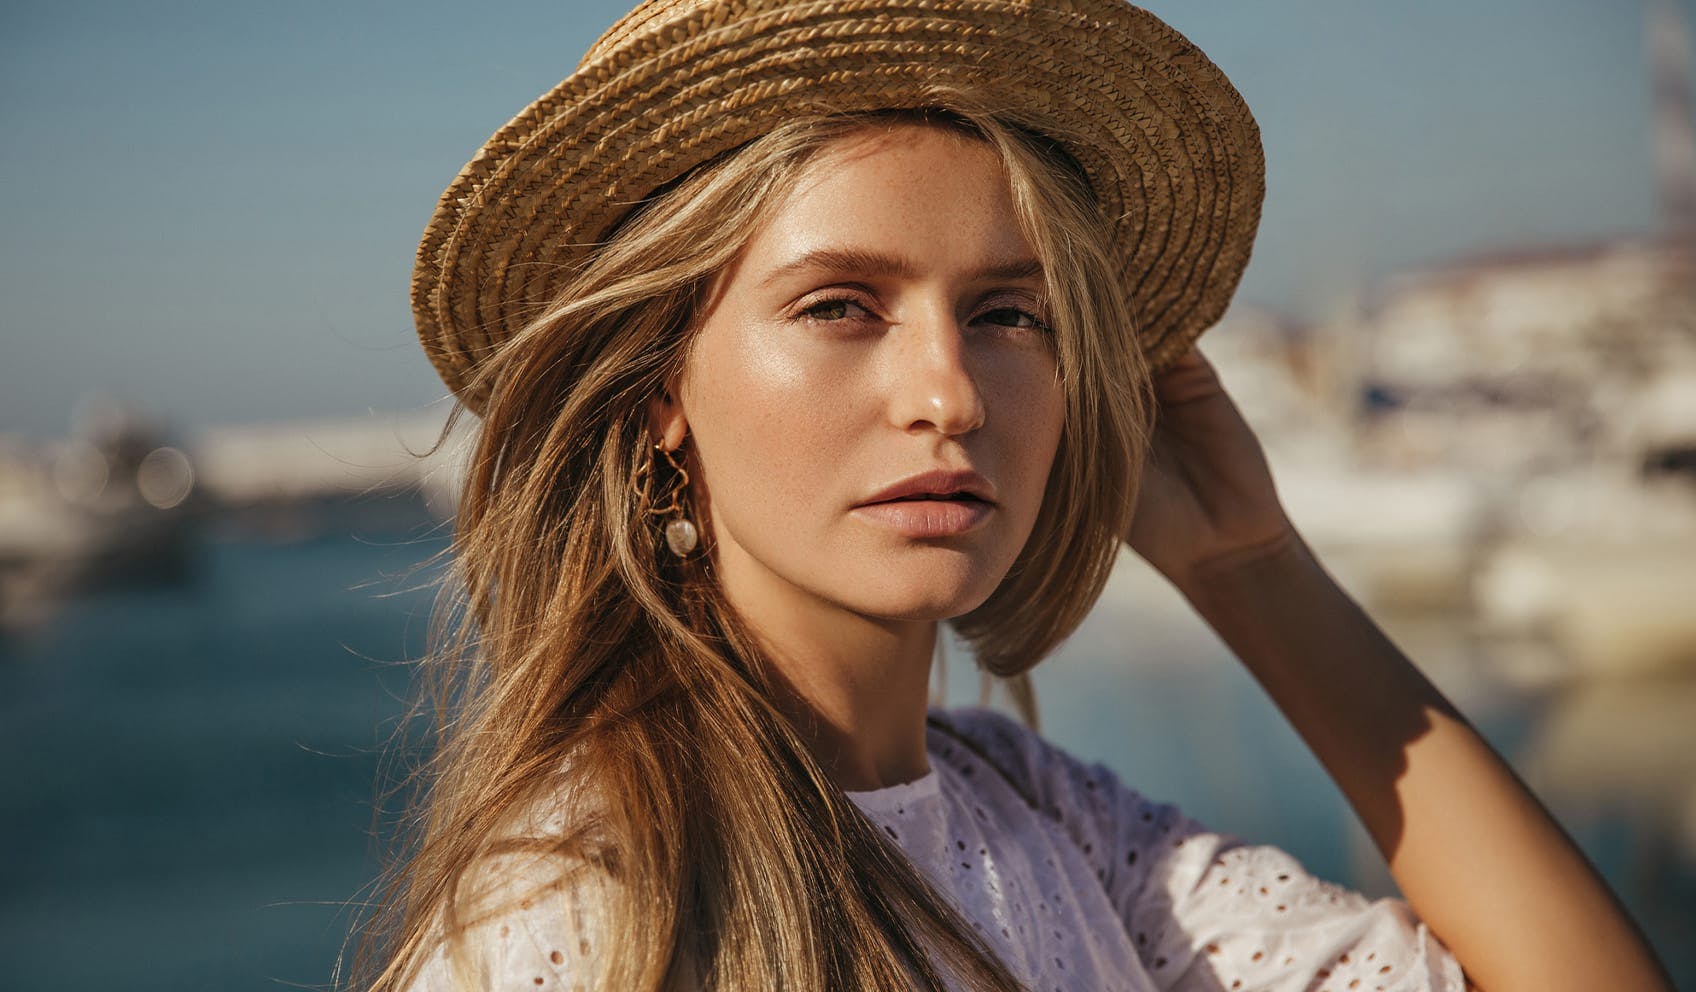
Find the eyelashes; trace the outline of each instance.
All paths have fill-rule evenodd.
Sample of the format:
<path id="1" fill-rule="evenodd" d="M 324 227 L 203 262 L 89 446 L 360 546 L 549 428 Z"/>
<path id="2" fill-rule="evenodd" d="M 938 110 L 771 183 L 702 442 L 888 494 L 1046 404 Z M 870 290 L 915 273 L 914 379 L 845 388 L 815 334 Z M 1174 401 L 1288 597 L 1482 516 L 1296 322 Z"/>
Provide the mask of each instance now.
<path id="1" fill-rule="evenodd" d="M 866 317 L 870 316 L 869 311 L 850 297 L 831 297 L 815 301 L 803 307 L 798 313 L 798 318 L 808 322 L 819 323 L 834 323 L 853 318 L 849 314 L 849 309 L 858 310 Z"/>
<path id="2" fill-rule="evenodd" d="M 811 324 L 829 324 L 874 319 L 870 309 L 852 296 L 839 295 L 820 298 L 803 305 L 792 319 Z M 1000 317 L 1004 319 L 990 322 L 995 326 L 1013 330 L 1032 330 L 1047 333 L 1052 329 L 1040 316 L 1025 308 L 1011 305 L 1000 305 L 984 310 L 972 319 L 976 322 L 991 317 Z"/>

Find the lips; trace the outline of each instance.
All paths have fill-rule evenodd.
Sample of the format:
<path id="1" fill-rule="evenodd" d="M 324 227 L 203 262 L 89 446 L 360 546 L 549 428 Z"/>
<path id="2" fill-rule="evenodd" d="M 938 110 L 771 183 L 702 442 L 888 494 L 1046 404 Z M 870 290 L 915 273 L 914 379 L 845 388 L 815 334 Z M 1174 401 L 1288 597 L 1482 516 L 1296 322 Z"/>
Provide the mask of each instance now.
<path id="1" fill-rule="evenodd" d="M 875 493 L 866 501 L 856 505 L 853 512 L 857 518 L 910 539 L 952 538 L 967 534 L 983 526 L 995 509 L 993 486 L 979 473 L 967 471 L 934 470 L 908 477 Z"/>
<path id="2" fill-rule="evenodd" d="M 902 502 L 966 502 L 994 505 L 994 489 L 987 479 L 975 472 L 963 470 L 945 470 L 937 469 L 913 475 L 883 488 L 857 505 L 862 506 Z"/>

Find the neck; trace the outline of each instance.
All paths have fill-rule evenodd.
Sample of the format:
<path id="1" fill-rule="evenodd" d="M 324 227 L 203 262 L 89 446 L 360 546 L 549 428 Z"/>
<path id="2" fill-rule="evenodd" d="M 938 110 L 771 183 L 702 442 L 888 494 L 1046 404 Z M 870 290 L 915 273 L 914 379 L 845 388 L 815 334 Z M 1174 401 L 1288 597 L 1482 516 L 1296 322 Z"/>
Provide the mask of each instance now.
<path id="1" fill-rule="evenodd" d="M 720 576 L 728 599 L 766 651 L 778 688 L 777 702 L 831 778 L 846 791 L 863 791 L 911 781 L 929 772 L 925 743 L 932 659 L 938 630 L 934 620 L 894 620 L 864 616 L 821 600 L 761 569 L 724 568 L 721 560 Z"/>

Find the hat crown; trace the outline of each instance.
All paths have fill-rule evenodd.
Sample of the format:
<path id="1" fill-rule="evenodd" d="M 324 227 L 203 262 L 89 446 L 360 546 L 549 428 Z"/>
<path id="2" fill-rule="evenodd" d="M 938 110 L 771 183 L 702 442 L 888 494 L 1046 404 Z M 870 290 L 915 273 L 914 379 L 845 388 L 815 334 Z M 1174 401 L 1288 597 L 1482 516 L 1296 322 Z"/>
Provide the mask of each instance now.
<path id="1" fill-rule="evenodd" d="M 776 13 L 788 8 L 821 5 L 818 0 L 654 0 L 644 0 L 607 29 L 588 50 L 578 64 L 578 71 L 607 57 L 643 36 L 657 39 L 660 47 L 682 41 L 697 34 L 704 27 L 721 27 L 753 14 Z M 1095 17 L 1142 13 L 1122 0 L 1050 0 L 1042 5 L 1052 12 L 1087 13 Z M 858 16 L 877 17 L 885 13 L 912 17 L 912 5 L 884 0 L 826 0 L 826 6 L 849 8 Z M 998 6 L 1007 9 L 1031 7 L 1033 0 L 1004 0 Z M 667 28 L 687 23 L 698 16 L 699 20 L 678 33 Z"/>
<path id="2" fill-rule="evenodd" d="M 490 386 L 467 387 L 481 358 L 520 332 L 589 260 L 631 206 L 677 177 L 799 116 L 946 105 L 958 95 L 996 111 L 1006 122 L 1056 140 L 1082 169 L 1095 193 L 1137 317 L 1132 333 L 1157 372 L 1223 313 L 1248 261 L 1264 193 L 1264 164 L 1258 128 L 1238 92 L 1205 54 L 1152 13 L 1122 0 L 644 0 L 599 37 L 572 75 L 524 109 L 489 139 L 444 193 L 421 241 L 411 289 L 420 338 L 443 379 L 477 413 Z"/>

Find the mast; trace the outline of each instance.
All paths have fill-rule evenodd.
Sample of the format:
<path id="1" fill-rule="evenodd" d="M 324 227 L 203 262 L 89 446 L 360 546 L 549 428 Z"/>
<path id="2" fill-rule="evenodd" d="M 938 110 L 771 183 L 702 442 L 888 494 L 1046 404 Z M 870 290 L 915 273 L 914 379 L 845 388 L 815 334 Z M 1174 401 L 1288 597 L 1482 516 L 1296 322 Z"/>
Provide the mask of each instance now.
<path id="1" fill-rule="evenodd" d="M 1691 92 L 1691 41 L 1688 23 L 1679 0 L 1649 0 L 1646 25 L 1654 110 L 1654 146 L 1664 234 L 1696 249 L 1696 133 Z"/>

